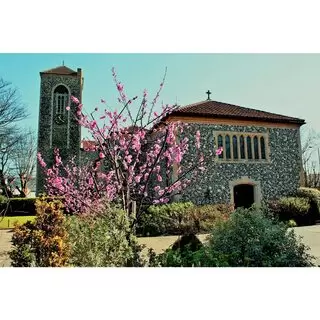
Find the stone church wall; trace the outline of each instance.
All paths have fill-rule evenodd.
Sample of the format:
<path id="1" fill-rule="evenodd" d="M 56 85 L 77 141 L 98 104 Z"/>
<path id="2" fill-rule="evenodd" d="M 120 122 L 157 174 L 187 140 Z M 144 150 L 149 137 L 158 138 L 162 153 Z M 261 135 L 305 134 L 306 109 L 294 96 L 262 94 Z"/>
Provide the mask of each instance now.
<path id="1" fill-rule="evenodd" d="M 50 75 L 46 74 L 41 76 L 40 97 L 39 122 L 38 131 L 38 152 L 40 152 L 46 163 L 50 166 L 53 164 L 53 153 L 54 147 L 58 147 L 63 160 L 65 160 L 73 156 L 79 159 L 80 149 L 81 129 L 74 116 L 76 108 L 75 104 L 70 103 L 71 110 L 70 111 L 69 126 L 68 128 L 67 111 L 65 115 L 65 121 L 63 124 L 57 124 L 54 120 L 55 114 L 52 107 L 53 105 L 53 89 L 60 84 L 67 86 L 70 90 L 70 94 L 81 99 L 82 84 L 81 83 L 81 77 L 64 75 Z M 43 192 L 44 179 L 42 171 L 38 163 L 37 168 L 37 194 Z M 69 145 L 67 145 L 67 134 L 69 128 Z"/>
<path id="2" fill-rule="evenodd" d="M 213 150 L 215 150 L 216 141 L 214 136 L 217 131 L 266 133 L 268 136 L 268 143 L 265 148 L 269 154 L 269 161 L 259 162 L 252 160 L 230 161 L 226 160 L 222 162 L 212 156 L 207 166 L 207 170 L 201 176 L 198 181 L 185 190 L 180 199 L 182 201 L 191 201 L 198 204 L 217 203 L 233 203 L 231 187 L 233 181 L 239 180 L 243 177 L 247 179 L 256 181 L 259 185 L 260 200 L 266 200 L 294 194 L 299 186 L 301 167 L 300 138 L 299 129 L 293 128 L 269 128 L 253 126 L 236 126 L 201 124 L 191 124 L 188 130 L 190 142 L 190 148 L 194 148 L 194 136 L 196 131 L 200 129 L 201 135 L 201 148 L 208 157 Z"/>

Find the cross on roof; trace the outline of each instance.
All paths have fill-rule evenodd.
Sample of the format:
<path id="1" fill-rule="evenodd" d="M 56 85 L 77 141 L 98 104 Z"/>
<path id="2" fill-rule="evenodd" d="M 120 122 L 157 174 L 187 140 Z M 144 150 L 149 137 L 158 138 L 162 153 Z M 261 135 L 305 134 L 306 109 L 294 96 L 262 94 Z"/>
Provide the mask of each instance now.
<path id="1" fill-rule="evenodd" d="M 206 93 L 208 96 L 207 100 L 211 100 L 210 97 L 210 95 L 212 94 L 209 89 Z"/>

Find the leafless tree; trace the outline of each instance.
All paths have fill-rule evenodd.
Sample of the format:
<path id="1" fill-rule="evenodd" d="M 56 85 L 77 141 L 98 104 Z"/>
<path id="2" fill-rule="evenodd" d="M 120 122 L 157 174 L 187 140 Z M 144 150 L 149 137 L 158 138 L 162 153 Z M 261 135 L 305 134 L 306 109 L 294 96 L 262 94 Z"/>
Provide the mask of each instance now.
<path id="1" fill-rule="evenodd" d="M 0 79 L 0 186 L 2 193 L 8 197 L 12 196 L 12 191 L 9 186 L 8 181 L 10 179 L 9 175 L 9 165 L 12 158 L 12 154 L 14 146 L 20 138 L 19 130 L 17 126 L 17 122 L 27 117 L 25 105 L 22 102 L 19 91 L 10 83 L 1 78 Z"/>
<path id="2" fill-rule="evenodd" d="M 29 130 L 30 131 L 21 136 L 19 140 L 15 143 L 13 153 L 12 164 L 13 166 L 12 175 L 17 176 L 19 180 L 19 186 L 16 187 L 20 193 L 20 197 L 26 197 L 30 191 L 29 184 L 33 179 L 36 163 L 37 142 L 35 134 L 33 131 Z"/>
<path id="3" fill-rule="evenodd" d="M 10 179 L 10 166 L 15 153 L 14 149 L 16 144 L 18 143 L 22 136 L 18 129 L 14 127 L 7 127 L 0 136 L 0 187 L 2 191 L 2 194 L 8 197 L 12 197 L 12 190 L 9 183 Z"/>
<path id="4" fill-rule="evenodd" d="M 320 183 L 320 176 L 319 172 L 320 166 L 320 134 L 315 132 L 316 131 L 308 127 L 304 127 L 302 134 L 302 157 L 304 173 L 304 187 L 319 187 Z"/>
<path id="5" fill-rule="evenodd" d="M 27 116 L 25 105 L 21 102 L 21 97 L 17 89 L 12 86 L 10 82 L 7 82 L 0 78 L 0 135 L 6 134 L 6 128 L 11 127 L 17 122 L 23 119 Z"/>

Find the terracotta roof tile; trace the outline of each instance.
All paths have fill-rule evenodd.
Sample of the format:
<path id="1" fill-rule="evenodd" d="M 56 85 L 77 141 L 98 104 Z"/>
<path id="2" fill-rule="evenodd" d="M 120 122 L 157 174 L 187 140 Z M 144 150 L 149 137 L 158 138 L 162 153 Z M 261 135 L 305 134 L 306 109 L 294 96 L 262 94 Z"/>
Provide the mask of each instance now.
<path id="1" fill-rule="evenodd" d="M 304 120 L 273 113 L 258 110 L 239 106 L 221 102 L 210 100 L 200 102 L 184 106 L 179 108 L 170 115 L 183 116 L 199 116 L 221 118 L 245 119 L 250 120 L 255 120 L 276 122 L 293 123 L 303 124 L 306 122 Z"/>
<path id="2" fill-rule="evenodd" d="M 95 151 L 96 147 L 96 142 L 93 140 L 82 140 L 81 143 L 81 148 L 86 151 Z"/>
<path id="3" fill-rule="evenodd" d="M 77 72 L 65 66 L 60 66 L 58 67 L 44 71 L 40 72 L 40 74 L 49 74 L 66 75 L 77 75 Z"/>

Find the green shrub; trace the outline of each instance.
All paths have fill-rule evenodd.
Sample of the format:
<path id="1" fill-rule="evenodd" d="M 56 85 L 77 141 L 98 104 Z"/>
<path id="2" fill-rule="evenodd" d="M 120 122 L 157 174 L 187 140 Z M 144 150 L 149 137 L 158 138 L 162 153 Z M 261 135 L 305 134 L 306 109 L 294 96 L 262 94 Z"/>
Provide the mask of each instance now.
<path id="1" fill-rule="evenodd" d="M 138 222 L 137 228 L 136 230 L 138 235 L 143 236 L 175 235 L 191 233 L 208 232 L 217 221 L 226 220 L 232 211 L 232 207 L 229 205 L 220 204 L 212 205 L 196 206 L 190 202 L 182 203 L 177 202 L 171 204 L 150 206 L 141 216 Z"/>
<path id="2" fill-rule="evenodd" d="M 137 244 L 137 239 L 130 234 L 130 222 L 125 212 L 117 208 L 106 206 L 100 216 L 75 216 L 69 217 L 67 225 L 69 236 L 69 242 L 71 249 L 71 254 L 70 261 L 71 265 L 79 267 L 107 267 L 140 266 L 144 264 L 140 254 L 142 247 Z"/>
<path id="3" fill-rule="evenodd" d="M 278 200 L 274 200 L 269 202 L 269 207 L 272 212 L 282 221 L 288 221 L 293 219 L 300 226 L 307 225 L 311 225 L 315 223 L 315 221 L 319 219 L 319 213 L 318 206 L 313 194 L 307 190 L 307 191 L 302 189 L 309 189 L 307 188 L 301 188 L 297 193 L 301 196 L 291 197 L 283 197 Z"/>
<path id="4" fill-rule="evenodd" d="M 297 216 L 306 215 L 308 212 L 310 208 L 310 202 L 307 198 L 299 197 L 284 197 L 279 199 L 279 203 L 281 211 L 287 213 L 288 213 L 294 217 Z"/>
<path id="5" fill-rule="evenodd" d="M 297 194 L 300 197 L 304 197 L 310 200 L 310 208 L 308 214 L 309 218 L 309 222 L 313 224 L 315 223 L 315 221 L 320 219 L 320 191 L 314 188 L 302 188 L 302 187 L 298 189 Z"/>
<path id="6" fill-rule="evenodd" d="M 36 200 L 36 218 L 33 224 L 29 221 L 22 225 L 17 225 L 14 229 L 12 240 L 13 248 L 9 254 L 12 261 L 12 266 L 19 267 L 30 267 L 34 266 L 39 267 L 62 267 L 67 265 L 69 256 L 69 247 L 67 241 L 67 234 L 65 226 L 65 216 L 63 215 L 62 204 L 59 200 L 55 200 L 42 197 Z"/>
<path id="7" fill-rule="evenodd" d="M 8 202 L 8 198 L 3 195 L 0 194 L 0 205 L 5 204 Z"/>
<path id="8" fill-rule="evenodd" d="M 229 220 L 219 223 L 214 227 L 210 237 L 208 247 L 213 253 L 222 255 L 227 258 L 227 262 L 229 266 L 266 267 L 302 267 L 313 266 L 312 257 L 307 252 L 309 248 L 302 243 L 300 238 L 297 238 L 293 230 L 288 230 L 286 225 L 274 219 L 270 219 L 265 212 L 260 209 L 247 209 L 239 208 L 231 216 Z"/>
<path id="9" fill-rule="evenodd" d="M 193 206 L 187 210 L 186 214 L 192 217 L 193 224 L 195 225 L 195 229 L 194 229 L 197 233 L 202 232 L 206 232 L 210 231 L 217 222 L 227 220 L 234 208 L 230 205 L 224 204 L 218 204 L 214 205 Z"/>
<path id="10" fill-rule="evenodd" d="M 293 227 L 297 227 L 297 223 L 295 222 L 296 221 L 292 219 L 288 221 L 288 227 L 293 228 Z"/>
<path id="11" fill-rule="evenodd" d="M 198 251 L 194 251 L 187 247 L 183 250 L 174 250 L 171 248 L 167 249 L 164 253 L 158 255 L 152 259 L 152 264 L 150 264 L 150 267 L 229 267 L 227 260 L 225 256 L 218 253 L 213 252 L 212 250 L 208 250 L 208 246 L 203 246 Z"/>
<path id="12" fill-rule="evenodd" d="M 137 229 L 136 228 L 137 234 L 145 236 L 153 236 L 173 234 L 180 234 L 183 227 L 188 223 L 186 218 L 185 213 L 187 209 L 194 206 L 191 202 L 182 203 L 178 202 L 174 202 L 176 203 L 161 205 L 153 205 L 148 208 L 141 216 L 138 222 Z"/>

